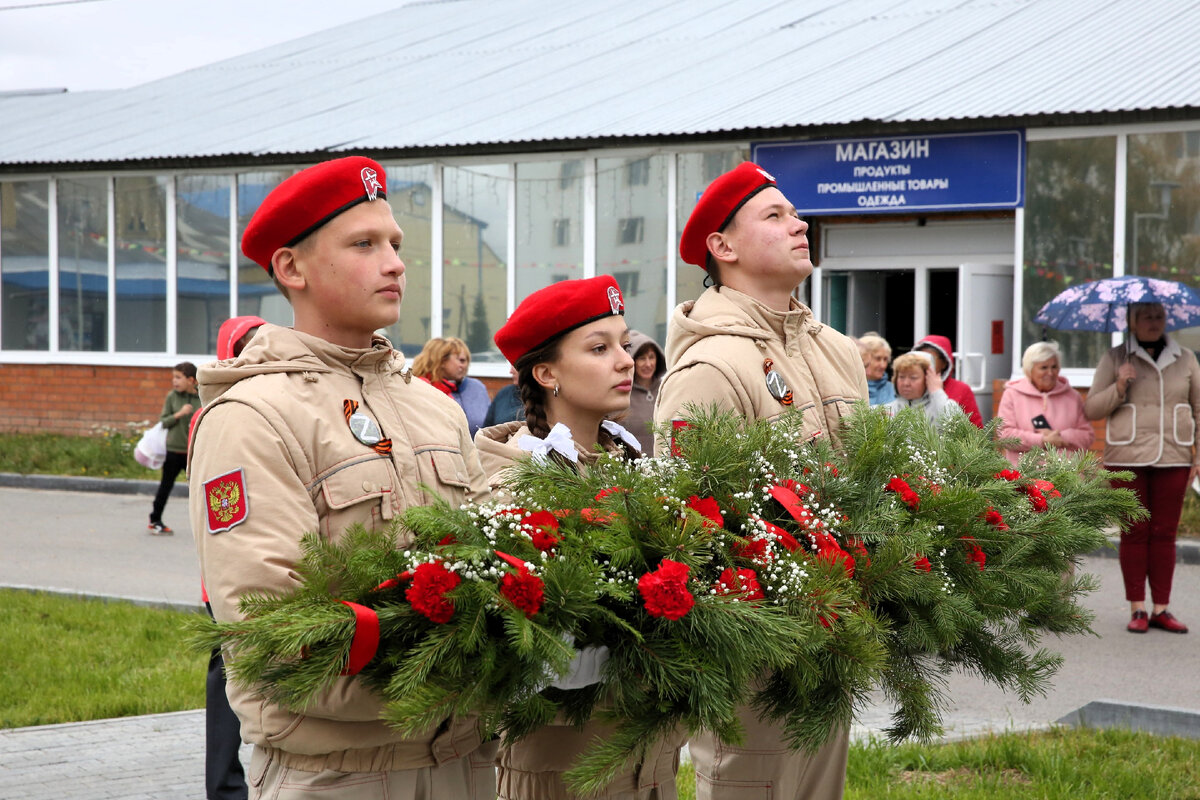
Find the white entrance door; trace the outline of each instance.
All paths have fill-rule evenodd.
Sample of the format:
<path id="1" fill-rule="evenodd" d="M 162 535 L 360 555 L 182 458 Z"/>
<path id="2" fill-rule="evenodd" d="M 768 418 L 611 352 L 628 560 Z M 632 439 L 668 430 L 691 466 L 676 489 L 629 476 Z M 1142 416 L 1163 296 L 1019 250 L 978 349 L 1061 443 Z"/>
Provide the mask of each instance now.
<path id="1" fill-rule="evenodd" d="M 980 264 L 967 263 L 960 265 L 958 287 L 958 320 L 956 364 L 957 377 L 972 387 L 985 422 L 992 417 L 993 379 L 1009 378 L 1014 360 L 1010 350 L 1013 339 L 1013 265 L 1000 263 Z"/>

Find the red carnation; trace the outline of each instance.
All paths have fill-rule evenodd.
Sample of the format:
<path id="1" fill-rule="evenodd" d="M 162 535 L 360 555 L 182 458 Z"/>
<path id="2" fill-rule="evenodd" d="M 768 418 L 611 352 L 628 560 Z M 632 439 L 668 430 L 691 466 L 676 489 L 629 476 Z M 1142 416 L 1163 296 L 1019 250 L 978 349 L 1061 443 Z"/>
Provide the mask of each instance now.
<path id="1" fill-rule="evenodd" d="M 986 555 L 983 550 L 976 545 L 971 545 L 971 549 L 967 556 L 968 560 L 976 563 L 980 571 L 984 570 L 986 562 Z"/>
<path id="2" fill-rule="evenodd" d="M 931 564 L 928 559 L 928 558 L 922 555 L 914 561 L 913 566 L 917 571 L 930 572 L 931 570 Z"/>
<path id="3" fill-rule="evenodd" d="M 413 608 L 435 623 L 444 624 L 450 620 L 454 611 L 454 604 L 443 596 L 460 584 L 461 580 L 457 574 L 446 569 L 441 562 L 427 562 L 419 565 L 413 572 L 412 582 L 405 595 Z"/>
<path id="4" fill-rule="evenodd" d="M 500 588 L 501 594 L 511 602 L 530 619 L 539 612 L 544 599 L 544 583 L 541 578 L 531 573 L 526 568 L 522 567 L 515 573 L 506 573 L 501 582 Z"/>
<path id="5" fill-rule="evenodd" d="M 620 487 L 609 487 L 602 490 L 594 496 L 594 500 L 599 501 L 610 495 L 625 491 Z"/>
<path id="6" fill-rule="evenodd" d="M 1037 513 L 1042 513 L 1048 509 L 1048 502 L 1037 486 L 1033 485 L 1025 486 L 1025 491 L 1033 509 Z"/>
<path id="7" fill-rule="evenodd" d="M 722 528 L 724 524 L 724 518 L 718 503 L 713 497 L 700 498 L 695 494 L 688 498 L 686 505 L 706 519 L 705 527 L 712 528 Z"/>
<path id="8" fill-rule="evenodd" d="M 652 616 L 673 620 L 677 620 L 688 613 L 696 601 L 686 586 L 690 569 L 687 565 L 665 558 L 657 570 L 643 574 L 638 581 L 639 590 L 643 597 L 646 610 Z"/>
<path id="9" fill-rule="evenodd" d="M 986 522 L 998 530 L 1004 531 L 1010 528 L 1004 521 L 1000 512 L 989 506 L 985 512 L 984 518 Z"/>
<path id="10" fill-rule="evenodd" d="M 995 478 L 1010 481 L 1016 481 L 1020 479 L 1021 475 L 1018 471 L 1011 469 L 1005 469 L 993 475 Z"/>
<path id="11" fill-rule="evenodd" d="M 825 462 L 824 466 L 828 468 L 831 473 L 834 477 L 838 477 L 839 473 L 835 465 L 829 462 Z"/>
<path id="12" fill-rule="evenodd" d="M 919 497 L 907 482 L 897 476 L 890 480 L 886 488 L 891 491 L 897 494 L 900 498 L 911 510 L 916 511 L 919 505 Z"/>
<path id="13" fill-rule="evenodd" d="M 767 555 L 768 539 L 760 537 L 759 538 L 747 539 L 736 541 L 731 547 L 732 554 L 736 557 L 743 558 L 753 561 L 764 561 Z"/>
<path id="14" fill-rule="evenodd" d="M 559 529 L 559 523 L 557 518 L 552 512 L 543 510 L 527 515 L 522 519 L 520 524 L 522 528 L 528 527 L 533 528 L 531 536 L 534 546 L 540 551 L 544 552 L 552 550 L 560 541 L 559 537 L 555 535 Z"/>
<path id="15" fill-rule="evenodd" d="M 1057 498 L 1061 497 L 1061 493 L 1057 490 L 1052 482 L 1045 480 L 1034 480 L 1030 483 L 1035 487 L 1045 496 Z"/>
<path id="16" fill-rule="evenodd" d="M 732 568 L 726 568 L 719 577 L 714 587 L 720 594 L 741 594 L 745 600 L 757 600 L 764 598 L 764 593 L 754 571 L 746 568 L 738 568 L 735 573 Z"/>

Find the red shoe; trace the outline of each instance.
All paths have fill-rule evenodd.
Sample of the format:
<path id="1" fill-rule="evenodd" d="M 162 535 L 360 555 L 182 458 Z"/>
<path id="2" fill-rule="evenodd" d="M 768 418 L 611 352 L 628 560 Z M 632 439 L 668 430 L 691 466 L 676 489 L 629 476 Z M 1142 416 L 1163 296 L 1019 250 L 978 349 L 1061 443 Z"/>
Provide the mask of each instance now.
<path id="1" fill-rule="evenodd" d="M 1148 622 L 1149 626 L 1155 627 L 1169 632 L 1181 634 L 1186 634 L 1188 630 L 1187 626 L 1175 618 L 1169 611 L 1165 609 L 1161 612 L 1151 615 Z"/>
<path id="2" fill-rule="evenodd" d="M 1127 624 L 1127 631 L 1134 633 L 1147 633 L 1149 625 L 1149 619 L 1146 611 L 1142 610 L 1133 612 L 1131 621 Z"/>

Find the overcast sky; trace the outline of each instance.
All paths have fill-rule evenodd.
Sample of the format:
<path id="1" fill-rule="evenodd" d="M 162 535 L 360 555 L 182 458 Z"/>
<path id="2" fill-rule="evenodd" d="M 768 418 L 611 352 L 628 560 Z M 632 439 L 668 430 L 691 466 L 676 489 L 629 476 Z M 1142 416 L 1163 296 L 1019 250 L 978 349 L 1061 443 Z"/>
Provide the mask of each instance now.
<path id="1" fill-rule="evenodd" d="M 366 17 L 406 4 L 403 0 L 0 0 L 0 91 L 59 88 L 77 91 L 128 87 Z"/>

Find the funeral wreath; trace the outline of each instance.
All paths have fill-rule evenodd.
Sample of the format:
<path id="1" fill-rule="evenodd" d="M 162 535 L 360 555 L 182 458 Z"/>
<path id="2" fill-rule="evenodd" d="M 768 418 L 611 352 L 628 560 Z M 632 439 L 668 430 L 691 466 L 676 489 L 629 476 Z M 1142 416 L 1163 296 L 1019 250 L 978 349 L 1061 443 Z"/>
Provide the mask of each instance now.
<path id="1" fill-rule="evenodd" d="M 1088 632 L 1091 616 L 1079 600 L 1096 586 L 1094 577 L 1074 571 L 1082 555 L 1106 544 L 1104 529 L 1141 512 L 1131 492 L 1110 488 L 1111 477 L 1091 454 L 1029 453 L 1014 470 L 996 447 L 992 426 L 982 432 L 961 416 L 935 426 L 918 412 L 887 413 L 863 407 L 844 420 L 837 448 L 825 436 L 801 442 L 798 413 L 759 423 L 699 408 L 670 431 L 672 454 L 631 460 L 605 456 L 584 471 L 553 458 L 522 461 L 510 470 L 512 501 L 450 506 L 440 501 L 411 509 L 388 531 L 351 530 L 338 542 L 307 535 L 298 588 L 286 595 L 243 597 L 241 621 L 207 625 L 196 640 L 227 647 L 230 679 L 299 710 L 340 675 L 355 674 L 385 698 L 385 719 L 402 731 L 424 731 L 451 715 L 476 715 L 485 734 L 517 738 L 563 714 L 579 723 L 594 715 L 613 721 L 614 735 L 585 751 L 567 778 L 581 794 L 599 789 L 622 764 L 674 729 L 708 729 L 730 742 L 740 739 L 737 707 L 747 704 L 780 723 L 794 747 L 816 747 L 881 691 L 894 710 L 890 736 L 931 738 L 939 733 L 946 670 L 965 670 L 1029 700 L 1046 691 L 1062 659 L 1042 644 L 1046 637 Z M 607 648 L 607 656 L 587 686 L 561 680 L 590 648 Z"/>

